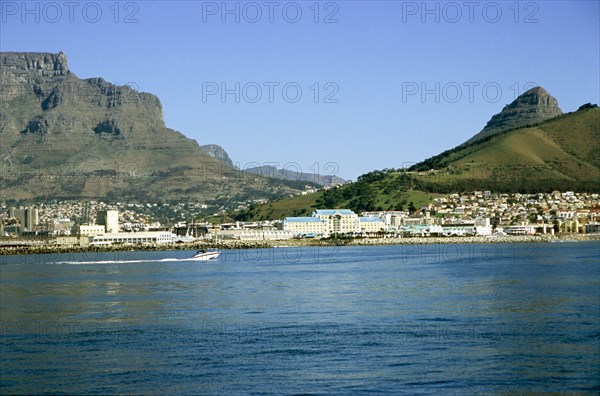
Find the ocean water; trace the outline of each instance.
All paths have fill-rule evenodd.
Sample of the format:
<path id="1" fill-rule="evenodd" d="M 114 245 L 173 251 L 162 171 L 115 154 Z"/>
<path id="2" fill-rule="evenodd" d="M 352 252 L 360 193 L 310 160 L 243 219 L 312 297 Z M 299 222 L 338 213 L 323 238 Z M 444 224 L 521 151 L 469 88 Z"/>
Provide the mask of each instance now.
<path id="1" fill-rule="evenodd" d="M 224 251 L 220 259 L 209 263 L 189 261 L 192 251 L 103 253 L 0 257 L 0 394 L 56 393 L 79 394 L 278 394 L 489 394 L 523 392 L 600 392 L 600 245 L 596 242 L 573 243 L 294 248 Z"/>

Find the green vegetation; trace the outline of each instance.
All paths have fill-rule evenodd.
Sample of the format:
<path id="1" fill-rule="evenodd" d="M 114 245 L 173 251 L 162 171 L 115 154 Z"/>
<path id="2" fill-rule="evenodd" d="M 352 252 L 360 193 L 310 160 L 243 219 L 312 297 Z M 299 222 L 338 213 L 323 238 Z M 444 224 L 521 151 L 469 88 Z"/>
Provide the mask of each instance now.
<path id="1" fill-rule="evenodd" d="M 280 219 L 290 216 L 310 216 L 315 209 L 338 208 L 347 208 L 359 213 L 365 211 L 400 210 L 407 210 L 416 211 L 422 206 L 428 204 L 433 198 L 441 196 L 440 194 L 422 192 L 414 188 L 420 182 L 405 172 L 385 170 L 371 172 L 360 177 L 356 182 L 333 188 L 316 193 L 272 202 L 262 205 L 252 205 L 249 209 L 232 213 L 231 217 L 237 221 L 246 221 L 272 219 Z"/>
<path id="2" fill-rule="evenodd" d="M 291 198 L 278 200 L 262 205 L 251 205 L 248 209 L 232 213 L 230 217 L 236 221 L 266 220 L 279 219 L 291 216 L 310 216 L 312 212 L 317 206 L 316 202 L 321 197 L 322 192 L 304 195 Z"/>
<path id="3" fill-rule="evenodd" d="M 418 208 L 428 203 L 440 194 L 426 193 L 418 190 L 418 180 L 403 171 L 384 170 L 371 172 L 359 177 L 356 182 L 325 191 L 315 204 L 319 208 L 348 208 L 357 212 L 370 211 L 397 210 L 408 210 L 409 206 Z"/>

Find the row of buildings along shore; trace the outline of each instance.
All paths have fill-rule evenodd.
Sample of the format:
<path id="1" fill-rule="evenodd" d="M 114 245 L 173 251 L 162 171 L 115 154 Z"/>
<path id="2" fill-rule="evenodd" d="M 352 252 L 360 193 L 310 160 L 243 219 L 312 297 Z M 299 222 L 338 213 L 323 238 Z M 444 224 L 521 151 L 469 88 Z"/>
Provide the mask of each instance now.
<path id="1" fill-rule="evenodd" d="M 102 204 L 93 212 L 78 216 L 79 224 L 71 220 L 64 208 L 54 205 L 51 210 L 36 207 L 4 208 L 0 214 L 0 245 L 13 243 L 17 237 L 45 237 L 60 245 L 160 244 L 223 240 L 287 240 L 295 238 L 360 237 L 366 238 L 452 236 L 535 235 L 553 235 L 557 233 L 592 234 L 600 232 L 600 194 L 578 194 L 571 192 L 544 194 L 493 194 L 486 191 L 467 194 L 454 194 L 434 199 L 432 203 L 412 213 L 405 211 L 377 211 L 357 213 L 349 209 L 317 209 L 309 216 L 251 222 L 240 222 L 215 224 L 179 221 L 170 226 L 164 226 L 141 211 L 134 212 L 122 207 Z M 85 209 L 89 204 L 79 204 Z"/>

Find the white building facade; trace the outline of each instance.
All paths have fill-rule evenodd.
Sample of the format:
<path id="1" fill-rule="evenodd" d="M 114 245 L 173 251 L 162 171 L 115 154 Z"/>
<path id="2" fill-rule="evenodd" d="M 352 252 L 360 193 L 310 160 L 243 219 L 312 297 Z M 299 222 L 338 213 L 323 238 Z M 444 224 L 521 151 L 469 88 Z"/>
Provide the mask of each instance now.
<path id="1" fill-rule="evenodd" d="M 121 233 L 107 233 L 100 235 L 93 236 L 90 244 L 162 244 L 173 243 L 178 236 L 170 232 L 160 231 L 156 231 L 154 232 L 143 232 Z"/>
<path id="2" fill-rule="evenodd" d="M 104 225 L 80 225 L 79 228 L 79 235 L 83 237 L 88 236 L 93 236 L 101 234 L 105 234 L 106 230 Z"/>
<path id="3" fill-rule="evenodd" d="M 357 235 L 362 234 L 372 234 L 387 230 L 388 226 L 382 217 L 372 216 L 359 217 L 354 211 L 347 209 L 326 209 L 324 210 L 316 210 L 311 217 L 289 217 L 284 219 L 283 226 L 283 230 L 290 232 L 296 237 L 329 236 L 335 234 Z"/>
<path id="4" fill-rule="evenodd" d="M 284 220 L 283 225 L 283 230 L 287 232 L 291 232 L 295 236 L 310 235 L 319 236 L 323 235 L 326 231 L 325 223 L 321 219 L 314 217 L 289 217 Z"/>
<path id="5" fill-rule="evenodd" d="M 325 232 L 328 234 L 351 234 L 360 233 L 361 230 L 359 217 L 356 213 L 348 209 L 328 209 L 326 210 L 317 210 L 313 213 L 313 217 L 317 218 L 323 221 L 325 225 Z"/>
<path id="6" fill-rule="evenodd" d="M 372 217 L 359 217 L 359 221 L 361 233 L 365 233 L 370 234 L 385 231 L 387 227 L 385 222 L 379 217 Z"/>
<path id="7" fill-rule="evenodd" d="M 534 235 L 536 232 L 536 226 L 534 225 L 512 225 L 514 226 L 510 226 L 504 227 L 504 232 L 509 235 Z"/>

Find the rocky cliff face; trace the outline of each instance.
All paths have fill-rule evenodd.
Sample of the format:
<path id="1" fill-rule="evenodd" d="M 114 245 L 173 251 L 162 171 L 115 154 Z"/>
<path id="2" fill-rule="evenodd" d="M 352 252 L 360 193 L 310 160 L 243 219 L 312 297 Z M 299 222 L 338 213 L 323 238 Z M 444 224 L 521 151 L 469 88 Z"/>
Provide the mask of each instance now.
<path id="1" fill-rule="evenodd" d="M 505 106 L 501 112 L 493 116 L 481 132 L 480 132 L 467 141 L 467 144 L 481 139 L 501 132 L 507 130 L 543 121 L 561 115 L 562 111 L 558 106 L 557 100 L 553 97 L 542 87 L 535 87 L 525 92 L 509 105 Z"/>
<path id="2" fill-rule="evenodd" d="M 23 77 L 27 78 L 43 76 L 46 77 L 51 76 L 55 77 L 62 76 L 68 76 L 69 72 L 66 56 L 61 52 L 59 54 L 41 53 L 24 53 L 6 52 L 1 54 L 0 63 L 0 77 L 5 78 Z"/>
<path id="3" fill-rule="evenodd" d="M 230 167 L 236 167 L 226 151 L 220 146 L 215 144 L 210 144 L 208 145 L 203 145 L 199 147 L 208 155 L 220 161 L 224 164 Z"/>
<path id="4" fill-rule="evenodd" d="M 161 103 L 155 95 L 138 92 L 128 86 L 116 86 L 98 78 L 82 80 L 69 71 L 65 54 L 31 53 L 0 53 L 0 83 L 3 88 L 0 92 L 2 125 L 2 139 L 20 139 L 27 134 L 46 135 L 46 139 L 52 140 L 51 136 L 59 135 L 63 144 L 65 139 L 72 141 L 76 136 L 89 138 L 99 133 L 107 133 L 115 135 L 130 134 L 133 139 L 165 128 Z"/>
<path id="5" fill-rule="evenodd" d="M 0 53 L 0 198 L 26 199 L 43 197 L 50 198 L 102 198 L 151 200 L 164 199 L 234 200 L 238 196 L 261 198 L 298 191 L 288 185 L 272 185 L 263 178 L 251 177 L 227 167 L 201 150 L 197 142 L 165 126 L 161 102 L 152 94 L 138 92 L 130 87 L 113 85 L 100 78 L 80 79 L 70 71 L 65 54 L 35 53 Z"/>

